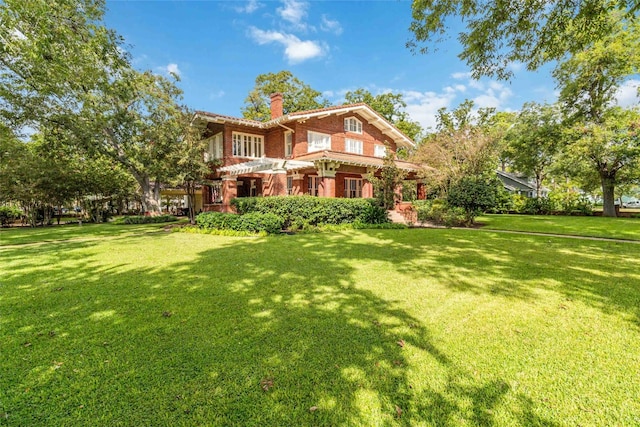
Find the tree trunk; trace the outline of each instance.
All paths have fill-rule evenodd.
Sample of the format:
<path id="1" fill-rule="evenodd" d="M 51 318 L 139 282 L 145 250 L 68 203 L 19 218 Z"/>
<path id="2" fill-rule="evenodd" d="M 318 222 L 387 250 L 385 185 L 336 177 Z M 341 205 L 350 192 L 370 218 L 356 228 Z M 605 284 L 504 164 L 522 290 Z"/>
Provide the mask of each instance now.
<path id="1" fill-rule="evenodd" d="M 189 220 L 191 225 L 195 225 L 195 193 L 196 187 L 195 182 L 186 182 L 185 188 L 187 193 L 188 203 L 188 212 Z"/>
<path id="2" fill-rule="evenodd" d="M 614 198 L 615 182 L 615 176 L 610 176 L 610 175 L 601 173 L 601 179 L 603 198 L 603 216 L 608 217 L 616 217 L 615 202 Z"/>
<path id="3" fill-rule="evenodd" d="M 151 185 L 150 180 L 148 176 L 142 176 L 144 177 L 135 176 L 136 179 L 141 188 L 141 201 L 143 213 L 148 214 L 153 216 L 161 214 L 160 208 L 159 193 L 156 188 L 160 184 L 156 182 L 154 185 Z"/>

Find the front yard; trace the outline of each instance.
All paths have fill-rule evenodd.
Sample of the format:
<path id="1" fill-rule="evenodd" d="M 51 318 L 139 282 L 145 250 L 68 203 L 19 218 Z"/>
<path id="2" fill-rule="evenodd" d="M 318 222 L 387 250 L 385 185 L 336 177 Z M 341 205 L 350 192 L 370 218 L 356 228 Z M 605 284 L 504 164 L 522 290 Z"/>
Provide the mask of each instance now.
<path id="1" fill-rule="evenodd" d="M 240 426 L 539 425 L 640 425 L 640 277 L 638 244 L 517 235 L 474 230 L 373 230 L 247 238 L 164 232 L 156 225 L 122 226 L 104 225 L 42 230 L 4 230 L 0 232 L 0 425 L 236 425 Z"/>

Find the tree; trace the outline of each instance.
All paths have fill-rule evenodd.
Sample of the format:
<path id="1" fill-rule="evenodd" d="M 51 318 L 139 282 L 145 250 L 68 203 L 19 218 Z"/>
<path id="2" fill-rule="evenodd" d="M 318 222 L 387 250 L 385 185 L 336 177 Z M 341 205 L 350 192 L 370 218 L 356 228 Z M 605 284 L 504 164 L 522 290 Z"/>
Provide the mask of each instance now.
<path id="1" fill-rule="evenodd" d="M 375 176 L 372 172 L 367 178 L 372 184 L 374 191 L 374 196 L 378 201 L 379 205 L 383 207 L 387 210 L 393 209 L 397 200 L 402 196 L 398 191 L 403 182 L 406 177 L 406 172 L 396 166 L 394 153 L 388 149 L 383 161 L 383 165 L 380 171 L 380 177 Z"/>
<path id="2" fill-rule="evenodd" d="M 464 176 L 450 186 L 447 196 L 447 204 L 453 207 L 463 208 L 467 223 L 472 225 L 476 216 L 496 206 L 498 202 L 499 192 L 502 185 L 496 177 L 478 176 Z"/>
<path id="3" fill-rule="evenodd" d="M 244 117 L 250 119 L 261 121 L 267 121 L 271 119 L 270 100 L 270 96 L 275 93 L 281 93 L 283 96 L 283 113 L 286 114 L 294 112 L 328 107 L 330 105 L 329 101 L 321 97 L 321 92 L 317 91 L 297 78 L 289 71 L 284 70 L 277 73 L 269 73 L 258 75 L 255 81 L 255 85 L 245 100 L 245 105 L 241 110 Z"/>
<path id="4" fill-rule="evenodd" d="M 138 72 L 132 68 L 120 37 L 103 25 L 104 0 L 36 0 L 28 2 L 17 0 L 7 0 L 0 7 L 0 36 L 3 42 L 0 52 L 0 119 L 17 132 L 25 126 L 54 131 L 61 135 L 63 143 L 83 149 L 90 156 L 106 156 L 117 162 L 135 178 L 141 188 L 143 210 L 157 214 L 160 210 L 159 198 L 160 182 L 169 179 L 174 171 L 170 161 L 181 131 L 180 125 L 181 109 L 178 104 L 181 94 L 174 82 L 150 72 Z"/>
<path id="5" fill-rule="evenodd" d="M 568 132 L 569 136 L 573 142 L 566 147 L 565 154 L 574 162 L 579 164 L 585 163 L 590 167 L 582 169 L 582 180 L 592 180 L 595 174 L 600 181 L 603 197 L 603 216 L 616 216 L 614 204 L 615 198 L 615 190 L 617 185 L 634 183 L 640 179 L 640 112 L 636 109 L 632 110 L 615 107 L 606 110 L 601 117 L 601 123 L 589 122 L 576 123 Z"/>
<path id="6" fill-rule="evenodd" d="M 408 115 L 404 110 L 407 106 L 403 98 L 402 94 L 396 94 L 389 92 L 379 94 L 375 96 L 365 89 L 360 88 L 354 91 L 350 91 L 345 94 L 345 100 L 347 104 L 366 103 L 388 121 L 393 124 L 407 136 L 414 141 L 418 139 L 422 134 L 423 130 L 419 123 L 411 120 Z"/>
<path id="7" fill-rule="evenodd" d="M 541 105 L 534 103 L 527 103 L 518 115 L 515 122 L 508 132 L 505 138 L 507 143 L 506 156 L 515 170 L 534 177 L 536 185 L 536 197 L 541 197 L 542 182 L 546 179 L 560 149 L 562 134 L 560 113 L 556 107 L 547 105 Z"/>
<path id="8" fill-rule="evenodd" d="M 437 120 L 437 132 L 426 137 L 423 143 L 419 145 L 411 160 L 423 166 L 422 175 L 426 178 L 427 186 L 443 195 L 447 193 L 450 186 L 465 176 L 474 176 L 493 175 L 497 165 L 497 139 L 488 126 L 492 114 L 492 110 L 480 110 L 474 119 L 472 101 L 465 101 L 457 108 L 449 112 L 444 109 L 439 110 Z"/>
<path id="9" fill-rule="evenodd" d="M 608 18 L 614 21 L 612 32 L 559 64 L 554 73 L 560 89 L 560 101 L 567 117 L 567 125 L 573 128 L 569 134 L 574 138 L 575 146 L 571 145 L 565 148 L 575 162 L 581 160 L 587 162 L 598 175 L 602 187 L 603 199 L 603 216 L 615 216 L 614 197 L 616 185 L 624 184 L 628 169 L 638 161 L 633 156 L 639 156 L 634 141 L 635 111 L 625 112 L 611 106 L 618 87 L 628 76 L 640 72 L 640 29 L 636 22 L 617 22 L 614 14 Z"/>
<path id="10" fill-rule="evenodd" d="M 406 44 L 414 51 L 427 53 L 430 47 L 426 43 L 442 40 L 449 30 L 448 26 L 452 17 L 457 17 L 466 24 L 466 29 L 457 33 L 463 50 L 458 56 L 468 64 L 475 79 L 484 75 L 507 79 L 513 74 L 509 67 L 513 63 L 524 63 L 528 70 L 535 70 L 545 63 L 563 59 L 567 56 L 579 52 L 612 33 L 615 23 L 610 17 L 614 14 L 625 24 L 634 19 L 640 6 L 636 0 L 560 0 L 552 2 L 540 1 L 433 0 L 415 0 L 412 5 L 412 21 L 410 28 L 415 37 Z"/>

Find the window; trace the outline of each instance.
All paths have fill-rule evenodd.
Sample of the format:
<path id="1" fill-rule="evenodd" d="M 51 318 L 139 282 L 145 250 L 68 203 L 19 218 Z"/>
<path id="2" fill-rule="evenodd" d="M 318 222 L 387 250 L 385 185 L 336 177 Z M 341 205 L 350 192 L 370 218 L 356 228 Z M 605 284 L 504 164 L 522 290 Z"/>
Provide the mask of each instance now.
<path id="1" fill-rule="evenodd" d="M 218 203 L 222 203 L 222 181 L 215 181 L 209 184 L 209 202 L 212 204 Z"/>
<path id="2" fill-rule="evenodd" d="M 205 152 L 204 157 L 205 161 L 211 161 L 215 159 L 221 159 L 223 156 L 223 141 L 222 132 L 221 132 L 209 138 L 208 143 L 207 152 Z"/>
<path id="3" fill-rule="evenodd" d="M 309 176 L 308 179 L 308 194 L 312 196 L 319 196 L 319 192 L 318 191 L 319 185 L 321 178 L 317 176 Z"/>
<path id="4" fill-rule="evenodd" d="M 293 142 L 292 133 L 291 131 L 287 131 L 284 135 L 285 149 L 285 157 L 291 157 L 292 155 Z"/>
<path id="5" fill-rule="evenodd" d="M 386 146 L 377 144 L 375 145 L 374 146 L 374 156 L 377 157 L 385 157 L 386 155 Z"/>
<path id="6" fill-rule="evenodd" d="M 255 197 L 258 195 L 257 190 L 256 181 L 255 179 L 251 179 L 250 181 L 250 185 L 249 196 L 251 197 Z"/>
<path id="7" fill-rule="evenodd" d="M 359 120 L 354 117 L 349 117 L 351 118 L 345 118 L 344 121 L 344 130 L 347 132 L 351 132 L 355 133 L 362 134 L 362 124 Z"/>
<path id="8" fill-rule="evenodd" d="M 311 152 L 323 150 L 331 150 L 331 139 L 330 135 L 309 131 L 308 132 L 308 152 Z"/>
<path id="9" fill-rule="evenodd" d="M 264 150 L 264 141 L 262 136 L 256 135 L 233 132 L 233 142 L 232 146 L 233 150 L 233 156 L 238 157 L 262 157 Z"/>
<path id="10" fill-rule="evenodd" d="M 287 179 L 287 193 L 288 195 L 292 195 L 293 193 L 293 178 L 292 176 L 288 176 Z"/>
<path id="11" fill-rule="evenodd" d="M 345 178 L 345 193 L 344 198 L 362 198 L 362 184 L 363 180 L 356 178 Z"/>
<path id="12" fill-rule="evenodd" d="M 351 153 L 359 154 L 363 154 L 363 142 L 359 140 L 350 139 L 346 138 L 348 139 L 345 139 L 345 151 Z"/>

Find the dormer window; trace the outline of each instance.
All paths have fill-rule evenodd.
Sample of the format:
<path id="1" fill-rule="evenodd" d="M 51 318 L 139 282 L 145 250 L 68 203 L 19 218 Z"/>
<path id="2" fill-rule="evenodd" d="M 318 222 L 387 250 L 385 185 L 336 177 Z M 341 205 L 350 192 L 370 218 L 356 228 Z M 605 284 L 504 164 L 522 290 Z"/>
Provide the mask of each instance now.
<path id="1" fill-rule="evenodd" d="M 362 134 L 362 122 L 357 119 L 357 118 L 354 117 L 344 118 L 344 130 L 347 132 L 351 132 L 355 133 Z"/>

